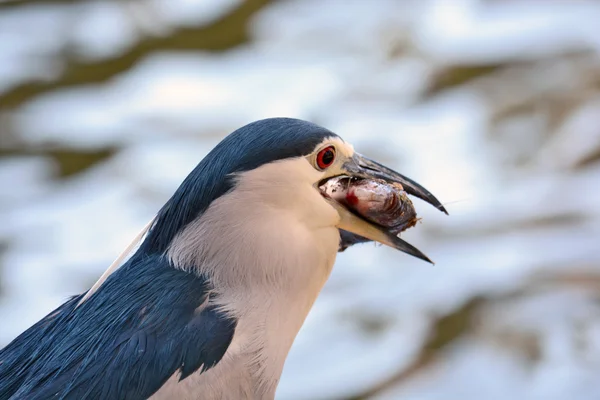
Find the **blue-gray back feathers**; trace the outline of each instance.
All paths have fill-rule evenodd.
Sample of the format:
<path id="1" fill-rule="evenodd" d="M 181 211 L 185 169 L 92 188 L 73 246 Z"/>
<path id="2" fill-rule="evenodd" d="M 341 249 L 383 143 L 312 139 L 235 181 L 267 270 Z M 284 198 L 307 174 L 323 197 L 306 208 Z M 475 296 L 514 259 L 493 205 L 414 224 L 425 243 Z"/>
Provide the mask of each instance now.
<path id="1" fill-rule="evenodd" d="M 141 399 L 147 398 L 159 389 L 175 372 L 181 371 L 181 380 L 193 373 L 213 367 L 223 356 L 233 337 L 236 321 L 207 305 L 211 289 L 206 279 L 172 268 L 162 256 L 153 256 L 140 259 L 135 257 L 113 274 L 95 294 L 75 309 L 79 297 L 72 299 L 31 328 L 0 352 L 0 399 Z"/>

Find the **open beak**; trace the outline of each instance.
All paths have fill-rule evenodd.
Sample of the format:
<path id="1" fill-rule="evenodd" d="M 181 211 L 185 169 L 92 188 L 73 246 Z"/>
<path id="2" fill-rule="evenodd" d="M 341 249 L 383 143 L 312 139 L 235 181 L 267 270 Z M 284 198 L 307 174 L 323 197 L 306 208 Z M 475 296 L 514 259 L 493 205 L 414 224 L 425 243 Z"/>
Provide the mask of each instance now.
<path id="1" fill-rule="evenodd" d="M 376 179 L 383 180 L 389 183 L 400 183 L 407 194 L 417 197 L 432 205 L 444 213 L 448 214 L 445 208 L 437 198 L 422 186 L 410 179 L 382 165 L 355 152 L 352 158 L 342 165 L 342 174 L 352 177 L 367 179 Z M 340 221 L 337 227 L 370 240 L 384 244 L 433 264 L 431 260 L 419 250 L 385 228 L 371 222 L 357 215 L 333 199 L 327 199 L 340 215 Z"/>

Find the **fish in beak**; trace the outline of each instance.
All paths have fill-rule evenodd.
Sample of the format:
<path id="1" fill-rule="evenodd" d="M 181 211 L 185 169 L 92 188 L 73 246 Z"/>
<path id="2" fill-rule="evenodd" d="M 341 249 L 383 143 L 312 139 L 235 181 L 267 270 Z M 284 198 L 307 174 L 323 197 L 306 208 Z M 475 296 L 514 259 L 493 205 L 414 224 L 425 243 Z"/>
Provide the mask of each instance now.
<path id="1" fill-rule="evenodd" d="M 356 153 L 342 165 L 342 173 L 333 179 L 343 176 L 351 180 L 379 181 L 396 188 L 394 194 L 400 203 L 396 203 L 392 212 L 398 213 L 402 218 L 406 214 L 409 218 L 400 231 L 412 226 L 417 222 L 416 213 L 408 197 L 398 197 L 397 192 L 401 191 L 421 199 L 447 214 L 446 209 L 436 197 L 419 184 L 395 171 L 357 153 Z M 428 262 L 433 263 L 428 257 L 415 247 L 398 237 L 398 231 L 395 227 L 375 222 L 372 218 L 367 219 L 363 214 L 357 212 L 342 202 L 338 201 L 325 188 L 326 184 L 321 186 L 324 197 L 337 211 L 340 217 L 338 228 L 364 238 L 384 244 Z"/>

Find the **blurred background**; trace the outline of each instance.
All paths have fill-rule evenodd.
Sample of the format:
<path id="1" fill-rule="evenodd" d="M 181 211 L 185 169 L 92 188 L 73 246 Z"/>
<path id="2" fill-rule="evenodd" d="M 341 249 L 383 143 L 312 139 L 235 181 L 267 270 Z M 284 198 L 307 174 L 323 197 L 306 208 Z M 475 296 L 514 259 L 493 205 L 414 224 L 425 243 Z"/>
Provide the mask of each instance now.
<path id="1" fill-rule="evenodd" d="M 308 119 L 339 133 L 362 153 L 375 158 L 420 182 L 448 206 L 449 218 L 421 202 L 415 203 L 424 222 L 404 236 L 435 260 L 435 267 L 381 246 L 359 245 L 341 254 L 332 276 L 293 346 L 278 392 L 278 399 L 544 400 L 600 398 L 600 37 L 600 1 L 485 0 L 247 0 L 6 0 L 0 3 L 0 344 L 4 345 L 71 295 L 87 289 L 170 196 L 189 171 L 224 135 L 249 122 L 274 115 Z"/>

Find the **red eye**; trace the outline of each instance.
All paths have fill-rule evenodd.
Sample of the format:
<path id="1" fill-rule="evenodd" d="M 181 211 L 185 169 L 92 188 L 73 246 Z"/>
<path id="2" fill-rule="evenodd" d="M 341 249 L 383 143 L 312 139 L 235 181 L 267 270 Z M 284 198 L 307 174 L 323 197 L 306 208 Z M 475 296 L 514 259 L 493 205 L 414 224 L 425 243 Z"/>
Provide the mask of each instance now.
<path id="1" fill-rule="evenodd" d="M 318 153 L 317 158 L 317 164 L 320 169 L 325 169 L 330 166 L 334 162 L 336 153 L 335 154 L 335 149 L 332 145 L 323 149 Z"/>

